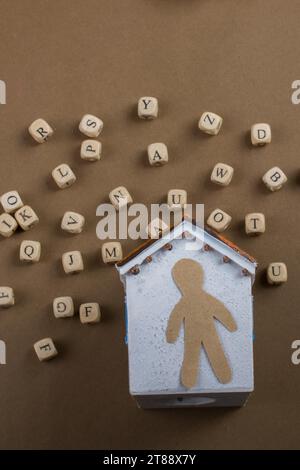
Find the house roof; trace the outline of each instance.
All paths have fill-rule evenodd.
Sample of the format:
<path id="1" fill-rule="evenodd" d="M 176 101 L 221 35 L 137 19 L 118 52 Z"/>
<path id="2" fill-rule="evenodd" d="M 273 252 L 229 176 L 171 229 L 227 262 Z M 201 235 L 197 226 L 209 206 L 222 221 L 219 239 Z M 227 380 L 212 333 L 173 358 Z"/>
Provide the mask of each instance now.
<path id="1" fill-rule="evenodd" d="M 149 239 L 147 240 L 132 251 L 119 262 L 116 265 L 120 273 L 124 273 L 128 271 L 125 267 L 128 263 L 128 270 L 131 269 L 133 260 L 145 252 L 145 257 L 149 255 L 149 248 L 153 247 L 153 253 L 161 248 L 161 242 L 177 229 L 182 233 L 188 228 L 185 224 L 190 224 L 199 230 L 203 231 L 202 227 L 198 227 L 195 221 L 188 218 L 183 218 L 182 222 L 175 226 L 171 227 L 167 233 L 161 234 L 157 239 Z M 226 246 L 228 255 L 232 254 L 238 255 L 238 258 L 243 259 L 246 263 L 248 265 L 252 266 L 251 272 L 254 275 L 257 264 L 256 259 L 240 248 L 235 244 L 223 236 L 206 226 L 205 225 L 204 231 L 208 236 L 218 242 L 222 245 Z M 157 243 L 157 249 L 155 246 Z"/>

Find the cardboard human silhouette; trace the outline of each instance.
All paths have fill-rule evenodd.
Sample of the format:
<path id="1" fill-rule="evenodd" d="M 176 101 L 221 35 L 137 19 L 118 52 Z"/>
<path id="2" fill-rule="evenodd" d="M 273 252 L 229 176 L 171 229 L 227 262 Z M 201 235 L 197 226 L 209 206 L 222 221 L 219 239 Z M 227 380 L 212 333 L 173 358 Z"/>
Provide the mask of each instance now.
<path id="1" fill-rule="evenodd" d="M 233 332 L 237 330 L 237 326 L 235 321 L 231 314 L 223 303 L 203 290 L 203 283 L 204 277 L 203 270 L 200 264 L 193 260 L 189 259 L 182 259 L 173 266 L 172 275 L 175 282 L 182 294 L 181 298 L 172 311 L 169 318 L 166 333 L 166 338 L 169 343 L 174 343 L 178 338 L 182 322 L 184 325 L 184 356 L 181 371 L 181 382 L 185 387 L 190 388 L 196 384 L 200 359 L 201 348 L 204 348 L 211 366 L 219 382 L 226 384 L 231 381 L 232 374 L 231 369 L 226 357 L 216 329 L 215 320 L 220 321 L 229 331 Z"/>

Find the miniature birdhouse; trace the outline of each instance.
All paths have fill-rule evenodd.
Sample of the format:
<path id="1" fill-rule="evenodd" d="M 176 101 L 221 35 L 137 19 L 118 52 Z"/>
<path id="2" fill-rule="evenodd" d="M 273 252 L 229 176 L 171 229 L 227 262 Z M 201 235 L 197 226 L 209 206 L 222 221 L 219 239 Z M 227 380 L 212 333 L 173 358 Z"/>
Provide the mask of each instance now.
<path id="1" fill-rule="evenodd" d="M 257 265 L 255 259 L 212 230 L 199 227 L 192 221 L 185 219 L 168 233 L 163 233 L 159 239 L 146 241 L 142 246 L 116 265 L 125 291 L 125 305 L 129 362 L 130 392 L 141 408 L 227 406 L 243 406 L 254 387 L 253 376 L 253 307 L 252 286 Z"/>

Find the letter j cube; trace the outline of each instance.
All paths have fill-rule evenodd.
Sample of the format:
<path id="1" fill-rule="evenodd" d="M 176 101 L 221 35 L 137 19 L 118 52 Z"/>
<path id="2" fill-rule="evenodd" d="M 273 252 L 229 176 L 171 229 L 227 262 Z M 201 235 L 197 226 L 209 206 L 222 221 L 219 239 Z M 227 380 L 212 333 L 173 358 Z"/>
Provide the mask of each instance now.
<path id="1" fill-rule="evenodd" d="M 74 274 L 84 270 L 84 266 L 82 256 L 80 252 L 81 251 L 71 251 L 63 254 L 62 258 L 62 262 L 63 268 L 66 274 Z"/>

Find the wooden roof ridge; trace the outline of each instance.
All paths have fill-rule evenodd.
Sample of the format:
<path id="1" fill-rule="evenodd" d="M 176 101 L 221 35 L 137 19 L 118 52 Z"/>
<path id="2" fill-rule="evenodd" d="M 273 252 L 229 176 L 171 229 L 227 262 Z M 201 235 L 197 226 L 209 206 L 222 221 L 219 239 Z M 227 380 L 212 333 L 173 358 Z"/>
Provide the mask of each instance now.
<path id="1" fill-rule="evenodd" d="M 234 243 L 222 235 L 212 229 L 206 225 L 202 228 L 209 234 L 226 245 L 241 256 L 245 258 L 252 263 L 257 263 L 256 259 L 245 251 L 243 250 Z M 165 234 L 160 234 L 158 238 L 152 239 L 151 238 L 147 240 L 142 243 L 128 254 L 120 261 L 116 265 L 120 267 L 124 265 L 143 252 L 143 251 L 154 243 L 163 238 L 164 238 Z M 196 226 L 198 226 L 195 220 L 187 217 L 183 217 L 181 223 L 186 220 Z M 173 225 L 167 232 L 168 234 L 172 232 L 177 225 Z"/>

